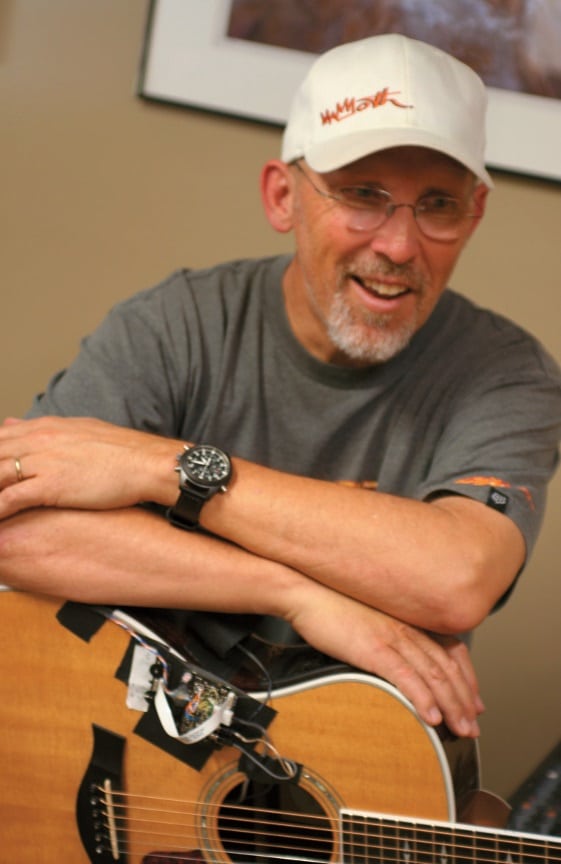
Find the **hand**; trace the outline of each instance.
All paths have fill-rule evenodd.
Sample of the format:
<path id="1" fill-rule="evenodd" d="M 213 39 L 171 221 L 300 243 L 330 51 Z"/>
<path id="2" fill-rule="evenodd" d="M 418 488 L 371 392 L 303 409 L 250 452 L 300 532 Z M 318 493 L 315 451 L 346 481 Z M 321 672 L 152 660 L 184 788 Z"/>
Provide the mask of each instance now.
<path id="1" fill-rule="evenodd" d="M 177 477 L 173 470 L 175 454 L 181 449 L 181 444 L 172 440 L 114 425 L 96 419 L 46 417 L 32 420 L 7 419 L 0 428 L 0 520 L 23 510 L 39 507 L 103 510 L 133 506 L 143 501 L 158 501 L 163 504 L 173 503 L 177 493 Z"/>
<path id="2" fill-rule="evenodd" d="M 479 693 L 477 680 L 467 647 L 454 637 L 432 637 L 423 631 L 311 581 L 300 593 L 292 608 L 298 610 L 286 616 L 298 633 L 317 649 L 337 659 L 389 681 L 413 704 L 422 719 L 429 725 L 437 725 L 443 721 L 455 735 L 476 738 L 479 734 L 477 717 L 484 709 Z"/>

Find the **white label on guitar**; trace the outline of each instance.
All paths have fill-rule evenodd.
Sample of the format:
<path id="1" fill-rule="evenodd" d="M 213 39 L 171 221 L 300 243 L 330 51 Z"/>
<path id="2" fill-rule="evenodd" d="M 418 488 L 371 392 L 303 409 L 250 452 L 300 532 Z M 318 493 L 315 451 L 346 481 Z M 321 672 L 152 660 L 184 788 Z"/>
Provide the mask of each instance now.
<path id="1" fill-rule="evenodd" d="M 147 694 L 152 690 L 153 675 L 151 671 L 153 665 L 155 661 L 154 653 L 140 645 L 136 644 L 133 649 L 133 654 L 129 677 L 126 704 L 128 708 L 144 712 L 148 711 L 149 705 Z"/>

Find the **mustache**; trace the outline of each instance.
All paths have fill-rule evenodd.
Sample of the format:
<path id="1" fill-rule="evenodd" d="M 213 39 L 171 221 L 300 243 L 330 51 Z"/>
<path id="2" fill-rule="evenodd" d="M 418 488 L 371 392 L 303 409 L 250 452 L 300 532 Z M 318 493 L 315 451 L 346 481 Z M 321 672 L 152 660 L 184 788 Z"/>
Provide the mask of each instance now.
<path id="1" fill-rule="evenodd" d="M 349 262 L 348 269 L 350 273 L 357 276 L 361 279 L 372 281 L 387 279 L 395 280 L 406 284 L 414 290 L 421 291 L 424 289 L 426 282 L 425 278 L 408 262 L 401 264 L 382 259 L 375 261 L 369 260 L 364 262 L 359 259 L 355 259 Z"/>

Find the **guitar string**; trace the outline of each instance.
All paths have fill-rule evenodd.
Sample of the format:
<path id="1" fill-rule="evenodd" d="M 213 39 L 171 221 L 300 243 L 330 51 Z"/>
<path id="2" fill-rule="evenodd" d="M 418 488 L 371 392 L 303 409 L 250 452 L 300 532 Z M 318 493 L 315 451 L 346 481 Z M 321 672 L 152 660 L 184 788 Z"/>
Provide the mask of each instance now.
<path id="1" fill-rule="evenodd" d="M 269 839 L 250 837 L 250 844 L 236 844 L 230 839 L 218 847 L 210 844 L 196 835 L 182 838 L 179 849 L 177 835 L 150 834 L 152 841 L 140 837 L 138 833 L 131 833 L 127 837 L 122 850 L 123 854 L 135 852 L 152 858 L 158 855 L 165 858 L 171 857 L 171 849 L 161 852 L 154 848 L 172 846 L 178 861 L 184 860 L 188 853 L 201 849 L 203 854 L 212 854 L 215 861 L 217 855 L 228 855 L 223 861 L 232 862 L 229 852 L 235 857 L 241 854 L 257 856 L 255 844 L 259 839 L 259 848 L 265 847 L 269 850 L 264 854 L 267 861 L 280 859 L 285 849 L 289 860 L 322 862 L 332 860 L 332 852 L 326 852 L 318 859 L 318 849 L 301 848 L 276 842 L 269 843 Z M 480 864 L 496 862 L 535 861 L 559 862 L 561 857 L 529 853 L 527 849 L 485 849 L 483 855 L 479 849 L 468 846 L 450 848 L 442 843 L 432 843 L 428 846 L 419 846 L 415 843 L 397 843 L 387 838 L 382 838 L 381 842 L 359 847 L 352 841 L 345 840 L 344 860 L 352 864 L 372 861 L 372 855 L 381 855 L 382 861 L 389 856 L 403 856 L 403 860 L 413 862 L 418 855 L 420 860 L 429 861 L 476 861 Z"/>
<path id="2" fill-rule="evenodd" d="M 356 817 L 342 817 L 353 826 L 353 831 L 343 828 L 342 835 L 344 844 L 352 849 L 353 861 L 366 860 L 373 850 L 396 850 L 407 845 L 423 854 L 435 848 L 447 848 L 452 853 L 477 851 L 477 862 L 498 861 L 495 857 L 487 857 L 489 853 L 516 853 L 517 848 L 523 851 L 525 860 L 544 860 L 535 850 L 549 849 L 548 861 L 561 861 L 561 838 L 545 838 L 543 842 L 520 835 L 480 831 L 477 843 L 477 826 L 438 826 L 433 829 L 418 823 L 409 824 L 383 816 L 376 819 L 374 824 L 382 823 L 382 831 L 378 833 L 361 819 L 360 828 L 356 828 Z M 245 827 L 230 828 L 241 836 L 260 837 L 262 842 L 273 839 L 280 828 L 295 828 L 294 833 L 278 835 L 284 840 L 307 840 L 316 832 L 326 832 L 326 826 L 333 821 L 326 815 L 307 814 L 225 805 L 211 805 L 204 810 L 211 810 L 228 816 L 229 824 L 237 822 Z M 182 823 L 166 823 L 156 822 L 157 830 L 147 831 L 145 826 L 153 824 L 151 819 L 119 814 L 119 810 L 125 809 L 126 803 L 120 804 L 114 799 L 113 808 L 119 834 L 134 838 L 142 834 L 148 834 L 159 840 L 173 842 L 179 836 L 170 829 L 186 829 Z M 166 815 L 200 818 L 202 809 L 195 806 L 190 810 L 178 810 L 144 807 L 133 804 L 135 812 L 154 814 L 154 819 Z M 144 796 L 112 792 L 113 798 L 146 800 Z M 290 822 L 268 821 L 266 816 L 280 816 L 301 821 L 299 825 Z M 262 818 L 253 820 L 248 828 L 247 813 Z M 175 801 L 189 808 L 195 803 Z M 560 845 L 556 856 L 554 846 L 557 839 Z M 230 846 L 242 842 L 229 839 Z M 191 842 L 198 843 L 196 831 Z M 388 830 L 402 832 L 397 834 L 387 834 Z M 151 799 L 164 803 L 168 799 Z M 302 826 L 302 815 L 308 821 Z M 474 839 L 476 846 L 466 842 Z M 306 836 L 299 833 L 305 828 Z M 301 852 L 310 850 L 303 846 Z M 142 828 L 133 828 L 140 823 Z"/>
<path id="3" fill-rule="evenodd" d="M 524 850 L 512 849 L 492 849 L 481 851 L 469 846 L 450 848 L 441 843 L 420 847 L 414 843 L 393 843 L 386 838 L 378 844 L 373 843 L 361 850 L 351 841 L 345 841 L 345 860 L 354 864 L 371 861 L 373 855 L 403 855 L 405 860 L 411 861 L 414 853 L 425 860 L 477 860 L 478 864 L 501 861 L 538 861 L 559 862 L 561 858 L 545 853 L 545 857 Z M 150 833 L 144 837 L 137 833 L 131 833 L 124 839 L 122 853 L 136 851 L 143 854 L 152 854 L 169 845 L 180 856 L 202 847 L 205 853 L 224 854 L 227 849 L 235 856 L 253 850 L 259 838 L 259 846 L 270 849 L 268 854 L 279 859 L 283 849 L 289 851 L 291 856 L 298 855 L 297 861 L 312 860 L 306 856 L 313 855 L 316 861 L 319 853 L 315 847 L 307 848 L 279 843 L 277 839 L 263 838 L 249 837 L 249 843 L 235 842 L 229 839 L 219 847 L 215 847 L 195 834 L 191 836 L 158 834 Z M 320 860 L 332 860 L 323 856 Z"/>
<path id="4" fill-rule="evenodd" d="M 404 860 L 411 861 L 417 856 L 424 861 L 438 861 L 455 860 L 470 861 L 477 860 L 478 864 L 501 861 L 537 861 L 560 861 L 557 857 L 528 854 L 524 851 L 512 850 L 489 850 L 482 856 L 478 850 L 467 847 L 450 850 L 441 845 L 428 848 L 419 848 L 413 844 L 395 845 L 383 841 L 380 845 L 372 844 L 365 850 L 360 850 L 348 842 L 344 852 L 345 860 L 354 864 L 373 861 L 373 856 L 380 857 L 402 855 Z M 128 852 L 135 851 L 139 854 L 154 853 L 160 850 L 174 851 L 179 855 L 201 848 L 206 853 L 220 854 L 234 856 L 242 854 L 249 855 L 248 851 L 257 848 L 268 848 L 268 854 L 277 859 L 285 852 L 290 853 L 293 861 L 296 854 L 298 861 L 307 860 L 318 860 L 318 855 L 322 856 L 319 860 L 331 860 L 332 851 L 319 852 L 315 847 L 296 847 L 292 844 L 269 843 L 260 841 L 257 847 L 255 838 L 250 838 L 249 842 L 236 844 L 229 840 L 218 847 L 196 837 L 180 839 L 176 837 L 153 836 L 151 843 L 145 839 L 139 843 L 139 836 L 134 834 L 125 847 Z"/>

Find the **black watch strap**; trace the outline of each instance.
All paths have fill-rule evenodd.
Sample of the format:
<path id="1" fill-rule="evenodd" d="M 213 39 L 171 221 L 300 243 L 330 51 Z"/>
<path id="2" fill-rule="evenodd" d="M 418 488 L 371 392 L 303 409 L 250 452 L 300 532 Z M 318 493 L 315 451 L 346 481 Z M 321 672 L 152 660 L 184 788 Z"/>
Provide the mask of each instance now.
<path id="1" fill-rule="evenodd" d="M 186 529 L 196 529 L 199 525 L 199 518 L 201 509 L 210 496 L 210 490 L 201 488 L 199 493 L 193 486 L 190 490 L 181 489 L 178 499 L 175 505 L 169 508 L 167 513 L 169 521 L 176 526 Z"/>

